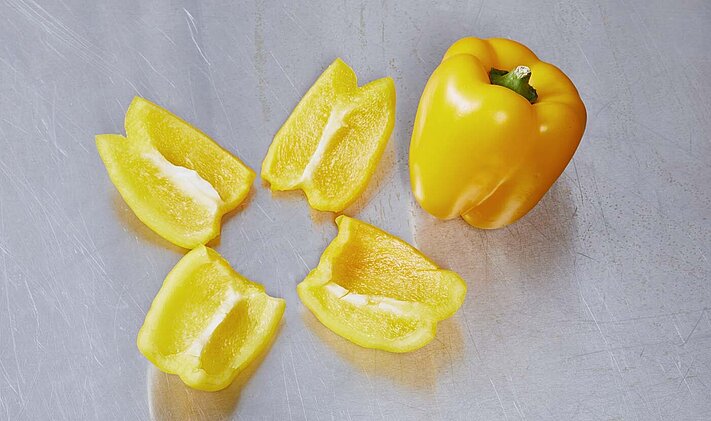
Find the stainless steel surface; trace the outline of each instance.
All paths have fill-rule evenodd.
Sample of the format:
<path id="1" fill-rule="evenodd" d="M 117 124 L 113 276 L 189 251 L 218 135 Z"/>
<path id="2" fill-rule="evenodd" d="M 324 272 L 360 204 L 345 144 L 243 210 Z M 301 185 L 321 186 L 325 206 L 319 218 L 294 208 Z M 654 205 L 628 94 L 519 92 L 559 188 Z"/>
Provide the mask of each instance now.
<path id="1" fill-rule="evenodd" d="M 562 1 L 376 2 L 240 2 L 218 1 L 122 2 L 5 0 L 0 5 L 0 419 L 309 419 L 418 419 L 711 420 L 711 214 L 711 84 L 708 80 L 711 3 L 702 0 L 675 2 L 659 0 Z M 136 351 L 135 336 L 166 273 L 184 253 L 142 226 L 115 191 L 94 148 L 95 133 L 122 133 L 123 114 L 133 95 L 142 95 L 187 118 L 258 171 L 271 138 L 316 76 L 338 55 L 352 65 L 363 82 L 389 74 L 398 88 L 397 124 L 386 153 L 365 196 L 346 212 L 413 241 L 440 264 L 460 272 L 470 285 L 466 302 L 454 318 L 441 324 L 436 340 L 416 353 L 397 355 L 359 348 L 325 329 L 301 304 L 294 291 L 335 233 L 333 215 L 312 211 L 300 194 L 272 194 L 258 180 L 245 206 L 224 221 L 221 242 L 215 246 L 241 273 L 265 285 L 269 293 L 288 300 L 283 324 L 269 353 L 226 391 L 210 394 L 189 390 L 174 377 L 159 373 Z M 468 34 L 520 39 L 546 60 L 558 64 L 577 84 L 589 112 L 588 128 L 574 160 L 540 205 L 519 223 L 497 231 L 475 230 L 460 221 L 435 222 L 412 203 L 407 170 L 407 150 L 416 106 L 424 83 L 450 42 Z"/>

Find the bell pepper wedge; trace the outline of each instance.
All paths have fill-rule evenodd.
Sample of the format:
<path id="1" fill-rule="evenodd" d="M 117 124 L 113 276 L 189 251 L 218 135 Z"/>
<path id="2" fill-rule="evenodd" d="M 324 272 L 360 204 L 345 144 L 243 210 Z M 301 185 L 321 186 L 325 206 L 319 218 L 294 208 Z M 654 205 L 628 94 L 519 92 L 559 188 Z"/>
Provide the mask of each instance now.
<path id="1" fill-rule="evenodd" d="M 336 59 L 322 74 L 308 91 L 275 136 L 262 165 L 261 177 L 270 184 L 271 189 L 279 191 L 302 189 L 311 207 L 318 210 L 340 212 L 352 203 L 364 190 L 373 174 L 393 129 L 395 117 L 395 87 L 391 78 L 381 78 L 358 88 L 355 72 L 340 59 Z"/>
<path id="2" fill-rule="evenodd" d="M 441 219 L 449 219 L 462 216 L 470 225 L 481 228 L 498 228 L 514 222 L 530 211 L 546 193 L 570 161 L 582 137 L 586 123 L 586 109 L 575 87 L 563 72 L 551 64 L 541 61 L 531 50 L 519 43 L 508 39 L 482 39 L 472 37 L 459 40 L 450 47 L 426 84 L 417 110 L 410 147 L 409 163 L 412 190 L 416 199 L 425 211 Z"/>
<path id="3" fill-rule="evenodd" d="M 202 132 L 168 111 L 142 98 L 136 97 L 130 105 L 125 118 L 126 137 L 118 135 L 96 135 L 96 145 L 111 180 L 123 198 L 139 219 L 159 235 L 178 246 L 190 249 L 207 242 L 219 235 L 221 218 L 226 213 L 236 208 L 246 198 L 256 174 L 236 157 L 224 149 Z"/>
<path id="4" fill-rule="evenodd" d="M 251 282 L 233 270 L 229 264 L 215 251 L 204 246 L 198 246 L 183 257 L 169 273 L 153 302 L 137 337 L 137 345 L 140 352 L 160 370 L 172 374 L 177 374 L 186 385 L 199 390 L 214 391 L 227 387 L 242 370 L 265 350 L 274 335 L 285 308 L 284 300 L 268 296 L 261 285 Z"/>
<path id="5" fill-rule="evenodd" d="M 404 241 L 369 224 L 341 215 L 335 219 L 340 232 L 322 254 L 319 264 L 297 287 L 297 292 L 304 305 L 327 327 L 335 333 L 362 347 L 379 349 L 392 352 L 408 352 L 422 347 L 435 337 L 437 323 L 453 315 L 462 305 L 466 292 L 466 284 L 456 273 L 442 269 Z"/>

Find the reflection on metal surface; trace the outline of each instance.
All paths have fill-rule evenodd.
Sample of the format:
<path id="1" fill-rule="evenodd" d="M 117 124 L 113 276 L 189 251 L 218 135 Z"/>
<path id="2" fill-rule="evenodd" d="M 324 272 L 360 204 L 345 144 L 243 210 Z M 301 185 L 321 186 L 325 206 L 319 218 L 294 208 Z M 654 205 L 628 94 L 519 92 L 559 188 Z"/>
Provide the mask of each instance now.
<path id="1" fill-rule="evenodd" d="M 464 358 L 462 338 L 459 326 L 455 318 L 446 319 L 438 324 L 437 336 L 431 342 L 421 349 L 411 352 L 402 354 L 363 348 L 337 335 L 321 324 L 311 312 L 305 310 L 301 315 L 303 322 L 315 335 L 344 361 L 369 378 L 373 376 L 384 379 L 395 384 L 400 387 L 424 391 L 431 390 L 436 387 L 441 378 L 450 375 L 456 363 Z"/>
<path id="2" fill-rule="evenodd" d="M 486 266 L 493 260 L 492 255 L 503 256 L 507 271 L 524 272 L 529 275 L 535 272 L 542 272 L 553 278 L 560 264 L 558 260 L 572 257 L 571 252 L 573 238 L 576 234 L 575 220 L 573 216 L 575 212 L 572 189 L 574 188 L 567 179 L 560 179 L 549 191 L 534 210 L 517 222 L 505 228 L 494 230 L 483 230 L 472 227 L 460 218 L 447 221 L 438 220 L 418 208 L 415 213 L 414 232 L 416 246 L 424 253 L 447 268 L 455 271 L 470 282 L 497 283 L 502 273 L 491 272 Z M 477 290 L 470 290 L 470 294 L 477 294 Z M 486 279 L 480 279 L 483 272 Z"/>
<path id="3" fill-rule="evenodd" d="M 230 419 L 238 403 L 240 392 L 243 385 L 237 381 L 227 388 L 217 392 L 207 392 L 191 389 L 182 382 L 179 377 L 161 372 L 152 365 L 148 363 L 147 378 L 147 389 L 149 400 L 149 411 L 152 420 L 157 421 L 186 420 L 200 419 L 211 420 L 221 420 Z"/>
<path id="4" fill-rule="evenodd" d="M 186 420 L 200 419 L 211 420 L 220 420 L 231 419 L 237 408 L 242 389 L 257 370 L 272 347 L 281 330 L 280 326 L 271 342 L 259 356 L 240 372 L 230 386 L 222 390 L 214 392 L 206 392 L 190 388 L 183 383 L 178 376 L 164 373 L 151 364 L 147 362 L 147 393 L 151 418 L 155 421 Z"/>

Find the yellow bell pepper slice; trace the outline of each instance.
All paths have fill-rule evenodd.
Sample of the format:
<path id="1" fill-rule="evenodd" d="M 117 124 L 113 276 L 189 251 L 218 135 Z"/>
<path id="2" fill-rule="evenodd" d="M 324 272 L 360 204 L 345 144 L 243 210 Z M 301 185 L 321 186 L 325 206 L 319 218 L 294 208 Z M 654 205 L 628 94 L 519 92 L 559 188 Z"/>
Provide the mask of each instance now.
<path id="1" fill-rule="evenodd" d="M 338 212 L 343 210 L 355 200 L 364 190 L 375 169 L 393 129 L 395 114 L 395 88 L 391 77 L 381 78 L 358 88 L 355 72 L 340 59 L 336 59 L 323 73 L 305 95 L 276 135 L 263 162 L 261 176 L 270 183 L 272 190 L 303 190 L 311 207 L 318 210 Z"/>
<path id="2" fill-rule="evenodd" d="M 254 172 L 234 156 L 197 129 L 168 111 L 142 98 L 136 97 L 126 113 L 125 126 L 127 137 L 116 135 L 96 135 L 97 148 L 111 180 L 121 195 L 140 220 L 162 237 L 181 247 L 192 248 L 205 243 L 219 235 L 221 217 L 238 206 L 248 193 L 255 176 Z"/>
<path id="3" fill-rule="evenodd" d="M 560 69 L 542 61 L 525 46 L 509 39 L 480 39 L 471 37 L 459 40 L 451 46 L 425 86 L 419 105 L 414 125 L 409 155 L 411 184 L 415 198 L 426 211 L 439 218 L 448 219 L 461 216 L 471 225 L 482 228 L 497 228 L 515 222 L 533 208 L 560 175 L 572 157 L 582 137 L 586 123 L 585 107 L 574 85 Z"/>
<path id="4" fill-rule="evenodd" d="M 204 246 L 199 246 L 183 257 L 169 273 L 153 302 L 138 335 L 137 345 L 141 353 L 158 368 L 167 373 L 179 375 L 183 382 L 193 388 L 208 391 L 226 388 L 240 372 L 266 349 L 277 328 L 285 308 L 284 300 L 268 296 L 261 285 L 251 282 L 233 270 L 228 263 L 215 251 Z"/>
<path id="5" fill-rule="evenodd" d="M 417 250 L 402 240 L 366 223 L 342 215 L 335 219 L 339 229 L 338 235 L 325 250 L 318 265 L 297 287 L 298 295 L 302 301 L 324 325 L 337 334 L 363 347 L 380 349 L 392 352 L 408 352 L 422 347 L 435 337 L 437 322 L 453 315 L 462 304 L 466 293 L 466 284 L 455 272 L 441 269 Z"/>

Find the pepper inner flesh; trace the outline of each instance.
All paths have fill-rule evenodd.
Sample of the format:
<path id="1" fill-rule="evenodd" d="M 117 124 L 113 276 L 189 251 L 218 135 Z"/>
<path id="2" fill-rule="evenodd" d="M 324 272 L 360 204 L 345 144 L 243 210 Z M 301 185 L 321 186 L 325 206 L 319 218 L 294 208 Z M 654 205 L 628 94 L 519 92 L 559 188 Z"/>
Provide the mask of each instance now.
<path id="1" fill-rule="evenodd" d="M 343 102 L 338 102 L 333 108 L 320 137 L 316 149 L 311 157 L 300 178 L 301 183 L 311 180 L 316 169 L 323 159 L 326 152 L 340 131 L 347 126 L 346 119 L 347 114 L 353 110 L 354 106 Z"/>
<path id="2" fill-rule="evenodd" d="M 152 162 L 159 169 L 159 173 L 189 196 L 209 208 L 216 213 L 219 208 L 223 205 L 223 201 L 213 185 L 199 175 L 197 171 L 179 165 L 175 165 L 157 150 L 153 150 L 149 152 L 145 152 L 142 156 Z"/>
<path id="3" fill-rule="evenodd" d="M 381 297 L 404 302 L 433 304 L 447 300 L 448 290 L 444 288 L 432 288 L 442 276 L 435 265 L 412 253 L 408 246 L 391 236 L 386 236 L 371 230 L 353 227 L 356 232 L 351 234 L 341 253 L 334 257 L 331 269 L 331 281 L 352 293 L 374 297 Z"/>
<path id="4" fill-rule="evenodd" d="M 370 305 L 377 307 L 380 310 L 400 316 L 406 315 L 408 311 L 404 308 L 407 304 L 407 302 L 385 296 L 377 295 L 369 295 L 356 293 L 348 290 L 336 282 L 331 282 L 323 286 L 328 293 L 356 307 L 364 307 Z"/>
<path id="5" fill-rule="evenodd" d="M 209 341 L 221 324 L 226 321 L 228 317 L 243 299 L 242 295 L 230 289 L 227 293 L 224 299 L 213 315 L 206 327 L 184 352 L 191 356 L 201 357 L 204 350 Z"/>

